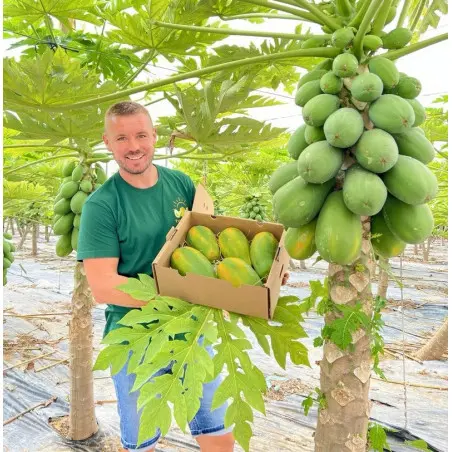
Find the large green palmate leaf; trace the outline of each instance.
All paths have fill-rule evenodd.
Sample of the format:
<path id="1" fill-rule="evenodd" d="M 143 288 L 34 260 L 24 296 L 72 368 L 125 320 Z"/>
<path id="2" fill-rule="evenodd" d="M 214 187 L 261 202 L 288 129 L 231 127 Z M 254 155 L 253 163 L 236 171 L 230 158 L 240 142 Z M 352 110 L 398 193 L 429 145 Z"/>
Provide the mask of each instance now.
<path id="1" fill-rule="evenodd" d="M 142 308 L 130 311 L 119 323 L 124 326 L 110 332 L 103 341 L 107 346 L 99 354 L 94 367 L 95 370 L 111 368 L 113 374 L 120 371 L 131 354 L 127 370 L 136 376 L 133 390 L 139 391 L 138 404 L 142 411 L 139 430 L 139 442 L 153 436 L 156 428 L 160 428 L 164 436 L 168 432 L 173 418 L 183 431 L 199 409 L 203 384 L 225 372 L 226 376 L 214 394 L 212 410 L 228 402 L 225 421 L 227 426 L 234 425 L 234 436 L 245 450 L 249 450 L 249 444 L 252 434 L 253 408 L 265 414 L 264 395 L 266 391 L 266 382 L 262 371 L 254 365 L 248 353 L 252 346 L 239 323 L 242 317 L 231 313 L 228 320 L 222 310 L 191 304 L 179 299 L 157 296 L 152 278 L 140 274 L 138 279 L 129 278 L 119 289 L 141 300 L 147 300 L 148 304 Z M 274 354 L 285 364 L 288 355 L 297 364 L 306 363 L 304 346 L 295 340 L 306 335 L 299 323 L 302 319 L 296 306 L 297 297 L 282 297 L 279 312 L 275 314 L 276 322 L 258 321 L 258 336 L 270 335 Z M 216 353 L 212 359 L 204 347 L 214 344 Z M 156 375 L 158 371 L 171 365 L 172 374 Z M 251 318 L 246 317 L 247 326 L 256 327 Z M 290 333 L 283 335 L 279 329 L 288 329 Z M 279 344 L 280 340 L 286 340 L 286 345 Z M 298 316 L 298 328 L 294 327 Z"/>
<path id="2" fill-rule="evenodd" d="M 446 15 L 448 11 L 448 5 L 447 0 L 428 0 L 424 2 L 418 1 L 410 3 L 409 14 L 409 25 L 416 34 L 418 36 L 423 34 L 430 27 L 437 28 L 439 24 L 442 15 Z"/>
<path id="3" fill-rule="evenodd" d="M 51 16 L 56 19 L 67 27 L 72 28 L 69 19 L 74 19 L 92 23 L 98 25 L 102 24 L 99 18 L 94 12 L 93 7 L 99 2 L 95 0 L 5 0 L 3 7 L 3 16 L 6 18 L 18 18 L 33 25 L 38 25 Z"/>

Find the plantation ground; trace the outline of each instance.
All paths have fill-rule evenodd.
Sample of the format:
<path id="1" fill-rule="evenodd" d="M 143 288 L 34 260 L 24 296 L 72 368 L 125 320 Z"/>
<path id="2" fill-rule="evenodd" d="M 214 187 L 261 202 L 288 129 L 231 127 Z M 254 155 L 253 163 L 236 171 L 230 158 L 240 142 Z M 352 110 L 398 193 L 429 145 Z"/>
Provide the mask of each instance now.
<path id="1" fill-rule="evenodd" d="M 74 259 L 55 259 L 53 238 L 47 244 L 42 237 L 39 244 L 39 256 L 31 258 L 29 243 L 19 252 L 8 276 L 8 284 L 4 289 L 4 422 L 44 401 L 49 406 L 36 408 L 4 426 L 4 450 L 12 452 L 31 451 L 114 451 L 118 446 L 119 425 L 113 386 L 107 372 L 95 372 L 95 387 L 96 413 L 101 432 L 93 439 L 74 445 L 61 438 L 48 424 L 49 417 L 57 418 L 68 413 L 69 382 L 67 329 Z M 406 411 L 403 384 L 402 333 L 404 323 L 407 353 L 414 353 L 441 324 L 447 313 L 447 245 L 437 241 L 433 243 L 429 263 L 421 263 L 422 255 L 414 256 L 412 245 L 408 247 L 403 264 L 403 294 L 405 310 L 402 318 L 400 288 L 391 280 L 388 293 L 389 303 L 383 314 L 386 326 L 383 332 L 388 351 L 381 365 L 390 383 L 372 379 L 370 395 L 372 402 L 371 418 L 400 430 L 407 426 L 404 438 L 411 439 L 422 438 L 436 451 L 447 451 L 447 356 L 441 361 L 419 363 L 407 358 L 405 362 L 406 382 Z M 306 418 L 302 413 L 301 402 L 318 385 L 319 371 L 316 361 L 321 359 L 322 350 L 312 348 L 312 339 L 319 335 L 323 320 L 313 313 L 308 314 L 304 326 L 309 337 L 303 341 L 309 348 L 312 368 L 290 365 L 284 371 L 258 347 L 253 337 L 249 336 L 255 347 L 249 354 L 266 375 L 269 388 L 266 405 L 267 418 L 257 412 L 250 451 L 310 451 L 314 449 L 313 435 L 316 419 L 314 407 Z M 327 264 L 321 261 L 312 267 L 314 259 L 309 259 L 306 270 L 292 270 L 289 285 L 282 290 L 282 294 L 293 294 L 303 298 L 309 294 L 309 280 L 325 278 Z M 187 451 L 198 450 L 196 443 L 189 435 L 184 435 L 174 427 L 168 436 L 159 443 L 158 451 Z M 96 306 L 93 311 L 95 355 L 99 351 L 104 319 L 103 307 Z M 389 438 L 392 451 L 410 451 L 396 435 Z M 399 273 L 399 258 L 391 261 L 394 272 Z M 40 317 L 23 317 L 38 314 L 52 314 Z M 47 355 L 40 359 L 30 360 L 40 355 Z"/>

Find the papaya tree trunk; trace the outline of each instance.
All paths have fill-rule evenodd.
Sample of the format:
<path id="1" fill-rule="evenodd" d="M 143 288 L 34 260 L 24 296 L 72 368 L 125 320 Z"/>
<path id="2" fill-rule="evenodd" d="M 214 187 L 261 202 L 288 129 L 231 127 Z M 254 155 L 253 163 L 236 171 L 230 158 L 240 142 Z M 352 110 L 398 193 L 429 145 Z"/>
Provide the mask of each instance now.
<path id="1" fill-rule="evenodd" d="M 299 260 L 300 265 L 300 269 L 304 269 L 308 268 L 306 266 L 305 260 Z"/>
<path id="2" fill-rule="evenodd" d="M 15 233 L 14 224 L 13 218 L 10 218 L 9 220 L 9 224 L 11 228 L 11 233 L 14 237 Z"/>
<path id="3" fill-rule="evenodd" d="M 22 237 L 24 232 L 24 229 L 20 223 L 19 219 L 16 219 L 16 223 L 20 237 Z"/>
<path id="4" fill-rule="evenodd" d="M 444 242 L 444 238 L 445 237 L 441 236 L 441 245 L 444 246 L 445 240 Z"/>
<path id="5" fill-rule="evenodd" d="M 296 267 L 294 262 L 291 258 L 289 261 L 289 265 L 290 269 L 296 269 Z"/>
<path id="6" fill-rule="evenodd" d="M 93 385 L 93 339 L 92 316 L 92 298 L 82 263 L 77 263 L 74 272 L 74 289 L 72 299 L 72 313 L 69 325 L 70 353 L 70 376 L 71 380 L 69 426 L 69 437 L 73 440 L 82 440 L 88 438 L 98 431 L 98 427 L 95 416 Z"/>
<path id="7" fill-rule="evenodd" d="M 362 329 L 358 329 L 352 336 L 353 347 L 342 349 L 329 340 L 325 341 L 323 348 L 323 357 L 320 363 L 320 389 L 325 398 L 319 410 L 318 420 L 315 435 L 315 452 L 366 452 L 366 446 L 370 407 L 369 396 L 371 356 L 370 351 L 370 338 Z M 370 316 L 372 310 L 372 297 L 370 281 L 370 253 L 371 247 L 369 238 L 370 224 L 367 216 L 363 222 L 363 241 L 360 259 L 354 265 L 342 266 L 334 264 L 329 264 L 329 286 L 330 298 L 335 304 L 352 307 L 360 302 L 363 312 Z M 330 324 L 343 314 L 328 312 L 325 316 L 325 324 Z"/>
<path id="8" fill-rule="evenodd" d="M 7 218 L 4 218 L 3 223 L 3 232 L 8 232 L 9 222 Z"/>
<path id="9" fill-rule="evenodd" d="M 426 247 L 423 242 L 423 262 L 428 262 L 431 246 L 432 241 L 432 237 L 430 236 L 427 240 L 427 242 Z"/>
<path id="10" fill-rule="evenodd" d="M 417 255 L 418 255 L 418 246 L 416 243 L 414 246 L 414 254 Z"/>
<path id="11" fill-rule="evenodd" d="M 417 358 L 423 361 L 432 360 L 439 360 L 447 352 L 448 348 L 448 320 L 447 317 L 443 324 L 430 339 L 425 345 L 421 347 L 416 354 Z"/>
<path id="12" fill-rule="evenodd" d="M 389 260 L 387 259 L 381 258 L 381 263 L 384 266 L 380 267 L 379 276 L 378 296 L 382 298 L 387 299 L 388 281 L 388 274 L 387 272 L 383 267 L 387 265 L 389 265 Z"/>
<path id="13" fill-rule="evenodd" d="M 48 225 L 46 225 L 45 228 L 45 239 L 47 243 L 49 242 L 50 238 L 50 229 Z"/>
<path id="14" fill-rule="evenodd" d="M 38 247 L 37 247 L 39 228 L 39 223 L 35 222 L 33 222 L 32 225 L 32 256 L 37 256 L 38 252 Z"/>
<path id="15" fill-rule="evenodd" d="M 18 245 L 18 250 L 22 250 L 26 239 L 29 232 L 30 232 L 31 226 L 30 224 L 26 224 L 23 228 L 21 232 L 21 239 Z"/>

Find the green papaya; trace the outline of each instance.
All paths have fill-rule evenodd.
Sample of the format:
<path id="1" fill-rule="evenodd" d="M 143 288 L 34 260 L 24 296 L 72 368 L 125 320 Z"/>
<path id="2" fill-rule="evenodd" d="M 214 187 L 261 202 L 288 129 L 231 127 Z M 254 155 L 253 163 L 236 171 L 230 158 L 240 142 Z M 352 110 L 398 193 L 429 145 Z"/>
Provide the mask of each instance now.
<path id="1" fill-rule="evenodd" d="M 358 69 L 359 64 L 358 61 L 354 55 L 349 53 L 344 53 L 335 57 L 333 61 L 333 66 L 332 70 L 335 75 L 342 78 L 350 77 L 356 74 Z"/>
<path id="2" fill-rule="evenodd" d="M 324 94 L 338 94 L 341 90 L 343 86 L 343 80 L 335 75 L 332 71 L 325 73 L 320 80 L 320 87 Z"/>
<path id="3" fill-rule="evenodd" d="M 185 246 L 176 249 L 172 254 L 170 260 L 170 267 L 178 271 L 180 275 L 184 276 L 190 273 L 208 277 L 216 278 L 215 270 L 210 261 L 199 251 L 191 247 Z"/>
<path id="4" fill-rule="evenodd" d="M 350 211 L 361 216 L 371 216 L 376 214 L 382 209 L 387 197 L 387 190 L 385 185 L 379 176 L 356 165 L 351 166 L 353 167 L 347 169 L 343 189 L 343 196 L 345 204 Z"/>
<path id="5" fill-rule="evenodd" d="M 307 102 L 302 111 L 304 121 L 308 125 L 318 127 L 323 126 L 328 117 L 335 111 L 339 109 L 340 105 L 340 100 L 338 96 L 327 94 L 321 94 L 316 96 Z"/>
<path id="6" fill-rule="evenodd" d="M 217 267 L 218 278 L 230 282 L 235 287 L 239 287 L 243 285 L 247 285 L 262 286 L 261 278 L 252 267 L 240 258 L 229 257 L 222 260 Z"/>
<path id="7" fill-rule="evenodd" d="M 368 66 L 370 72 L 377 75 L 383 82 L 384 88 L 389 89 L 393 88 L 399 83 L 400 75 L 398 70 L 395 64 L 390 60 L 384 57 L 378 56 L 370 59 Z"/>
<path id="8" fill-rule="evenodd" d="M 78 214 L 74 216 L 73 224 L 74 228 L 80 228 L 80 224 L 81 216 L 82 215 Z"/>
<path id="9" fill-rule="evenodd" d="M 294 161 L 283 165 L 277 169 L 275 171 L 271 176 L 269 180 L 269 188 L 272 194 L 276 193 L 277 190 L 291 180 L 298 176 L 298 161 Z"/>
<path id="10" fill-rule="evenodd" d="M 425 121 L 426 117 L 426 113 L 424 108 L 420 102 L 416 99 L 406 99 L 406 100 L 412 107 L 415 115 L 415 119 L 412 127 L 417 127 L 423 123 Z"/>
<path id="11" fill-rule="evenodd" d="M 61 257 L 65 257 L 69 255 L 73 250 L 72 246 L 71 245 L 71 239 L 72 235 L 73 234 L 69 233 L 65 235 L 61 235 L 56 244 L 56 252 L 57 256 Z"/>
<path id="12" fill-rule="evenodd" d="M 261 279 L 268 278 L 279 243 L 278 241 L 271 232 L 264 231 L 255 235 L 251 241 L 250 250 L 250 255 L 252 266 Z"/>
<path id="13" fill-rule="evenodd" d="M 81 214 L 82 210 L 82 208 L 88 197 L 88 194 L 82 191 L 78 191 L 73 197 L 70 201 L 70 208 L 74 214 Z"/>
<path id="14" fill-rule="evenodd" d="M 327 44 L 328 40 L 329 39 L 321 36 L 316 36 L 314 37 L 308 38 L 307 40 L 303 41 L 300 47 L 303 49 L 308 49 L 312 48 L 325 47 Z"/>
<path id="15" fill-rule="evenodd" d="M 308 145 L 305 139 L 306 124 L 304 124 L 297 128 L 294 132 L 289 139 L 287 146 L 288 152 L 291 158 L 297 160 L 299 156 Z"/>
<path id="16" fill-rule="evenodd" d="M 330 115 L 325 122 L 324 129 L 326 140 L 330 145 L 339 148 L 348 148 L 354 145 L 358 141 L 364 130 L 364 122 L 360 113 L 356 110 L 352 108 L 341 108 Z"/>
<path id="17" fill-rule="evenodd" d="M 73 228 L 73 224 L 74 218 L 75 217 L 74 213 L 70 212 L 62 216 L 54 223 L 53 230 L 55 235 L 66 235 L 70 233 Z"/>
<path id="18" fill-rule="evenodd" d="M 325 135 L 322 127 L 315 127 L 307 125 L 305 131 L 305 140 L 308 145 L 319 141 L 326 140 Z"/>
<path id="19" fill-rule="evenodd" d="M 80 182 L 83 176 L 84 172 L 85 169 L 83 165 L 79 165 L 77 166 L 76 166 L 72 173 L 71 177 L 73 181 L 78 182 Z"/>
<path id="20" fill-rule="evenodd" d="M 330 71 L 332 68 L 333 59 L 331 58 L 329 58 L 324 60 L 316 66 L 314 67 L 313 71 L 319 70 L 323 70 Z"/>
<path id="21" fill-rule="evenodd" d="M 93 183 L 92 185 L 91 181 L 85 179 L 80 182 L 80 190 L 81 190 L 86 193 L 90 193 L 91 192 L 93 188 Z"/>
<path id="22" fill-rule="evenodd" d="M 360 217 L 349 210 L 346 206 L 343 197 L 342 190 L 332 192 L 328 197 L 321 209 L 317 222 L 315 234 L 315 241 L 317 250 L 322 258 L 328 262 L 343 265 L 347 265 L 351 264 L 360 256 L 362 240 L 362 231 Z"/>
<path id="23" fill-rule="evenodd" d="M 322 93 L 319 80 L 314 80 L 309 82 L 308 82 L 299 88 L 295 96 L 295 104 L 303 108 L 307 102 L 314 97 Z"/>
<path id="24" fill-rule="evenodd" d="M 389 229 L 384 219 L 383 213 L 379 213 L 371 218 L 371 242 L 375 253 L 380 256 L 387 259 L 401 254 L 404 250 L 406 246 L 406 243 L 397 238 Z"/>
<path id="25" fill-rule="evenodd" d="M 68 199 L 64 199 L 64 198 L 60 200 L 55 204 L 54 209 L 55 214 L 65 215 L 66 214 L 70 212 L 71 208 L 71 201 Z"/>
<path id="26" fill-rule="evenodd" d="M 75 161 L 71 161 L 65 163 L 62 170 L 62 176 L 65 177 L 70 177 L 77 164 Z"/>
<path id="27" fill-rule="evenodd" d="M 222 256 L 226 258 L 227 257 L 236 257 L 241 259 L 247 263 L 247 264 L 251 265 L 250 252 L 250 246 L 247 238 L 243 232 L 237 228 L 233 227 L 229 227 L 220 232 L 218 238 L 218 242 Z"/>
<path id="28" fill-rule="evenodd" d="M 102 167 L 99 163 L 96 163 L 95 167 L 96 181 L 99 184 L 104 184 L 107 179 L 107 175 Z"/>
<path id="29" fill-rule="evenodd" d="M 72 198 L 77 192 L 79 188 L 79 183 L 74 181 L 70 181 L 61 186 L 61 190 L 60 192 L 62 197 L 68 199 Z"/>
<path id="30" fill-rule="evenodd" d="M 422 86 L 419 80 L 413 77 L 402 77 L 399 82 L 394 89 L 394 94 L 395 94 L 405 99 L 413 99 L 417 97 L 420 93 L 422 89 Z"/>
<path id="31" fill-rule="evenodd" d="M 404 99 L 398 96 L 390 94 L 384 94 L 371 104 L 369 111 L 369 117 L 375 126 L 388 132 L 394 134 L 401 133 L 411 128 L 414 123 L 415 118 L 414 111 L 410 104 Z"/>
<path id="32" fill-rule="evenodd" d="M 427 139 L 423 133 L 420 133 L 421 128 L 412 128 L 398 134 L 394 134 L 394 138 L 397 143 L 400 154 L 409 156 L 414 158 L 425 164 L 431 163 L 435 156 L 435 150 L 431 142 Z"/>
<path id="33" fill-rule="evenodd" d="M 358 100 L 364 102 L 370 102 L 374 101 L 382 95 L 383 91 L 383 83 L 379 77 L 375 74 L 371 73 L 366 73 L 359 75 L 353 80 L 351 88 L 351 92 L 353 97 Z"/>
<path id="34" fill-rule="evenodd" d="M 321 184 L 335 177 L 343 164 L 344 154 L 342 150 L 331 146 L 326 140 L 316 142 L 308 146 L 298 159 L 298 174 L 307 182 L 315 184 Z"/>
<path id="35" fill-rule="evenodd" d="M 337 30 L 332 34 L 332 36 L 331 41 L 333 46 L 338 48 L 343 49 L 349 46 L 352 42 L 354 38 L 354 33 L 352 29 L 350 28 L 341 28 Z"/>
<path id="36" fill-rule="evenodd" d="M 10 233 L 4 232 L 3 235 L 4 238 L 10 240 L 12 239 L 12 234 Z"/>
<path id="37" fill-rule="evenodd" d="M 373 52 L 377 50 L 383 46 L 383 42 L 381 38 L 379 36 L 373 35 L 365 35 L 363 39 L 363 47 L 365 50 L 369 50 Z"/>
<path id="38" fill-rule="evenodd" d="M 408 204 L 414 205 L 423 204 L 431 200 L 436 196 L 438 189 L 437 179 L 434 174 L 426 165 L 412 157 L 400 155 L 396 164 L 388 171 L 382 175 L 384 183 L 391 194 L 398 199 Z"/>
<path id="39" fill-rule="evenodd" d="M 318 69 L 309 72 L 301 77 L 297 85 L 297 90 L 306 83 L 307 83 L 314 80 L 320 80 L 323 75 L 328 72 L 326 69 Z"/>
<path id="40" fill-rule="evenodd" d="M 315 219 L 307 224 L 298 228 L 288 228 L 285 235 L 284 245 L 290 257 L 294 259 L 303 260 L 310 258 L 316 252 L 315 237 L 315 232 L 317 221 L 317 219 Z"/>
<path id="41" fill-rule="evenodd" d="M 187 244 L 191 247 L 196 249 L 202 253 L 211 262 L 215 261 L 220 259 L 220 249 L 217 242 L 216 236 L 212 230 L 205 226 L 200 225 L 196 225 L 191 227 L 187 233 L 186 240 Z"/>
<path id="42" fill-rule="evenodd" d="M 408 44 L 412 38 L 413 34 L 409 29 L 405 28 L 399 27 L 382 36 L 383 48 L 388 49 L 398 49 L 402 48 Z"/>
<path id="43" fill-rule="evenodd" d="M 78 241 L 79 229 L 74 227 L 71 234 L 71 246 L 73 250 L 77 251 Z"/>

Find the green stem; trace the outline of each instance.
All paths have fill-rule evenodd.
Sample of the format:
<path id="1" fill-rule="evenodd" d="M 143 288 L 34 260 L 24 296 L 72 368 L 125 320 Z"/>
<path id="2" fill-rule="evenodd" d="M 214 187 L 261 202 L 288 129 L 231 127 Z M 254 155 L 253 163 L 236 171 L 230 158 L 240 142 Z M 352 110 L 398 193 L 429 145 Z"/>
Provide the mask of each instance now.
<path id="1" fill-rule="evenodd" d="M 275 9 L 275 10 L 287 12 L 299 17 L 309 22 L 317 23 L 323 26 L 323 23 L 317 19 L 314 15 L 304 12 L 298 9 L 282 5 L 278 3 L 274 2 L 270 0 L 239 0 L 245 2 L 254 4 L 265 7 L 271 9 Z"/>
<path id="2" fill-rule="evenodd" d="M 232 16 L 227 16 L 219 15 L 220 19 L 224 21 L 228 21 L 232 20 L 243 19 L 247 20 L 248 19 L 262 18 L 275 19 L 280 19 L 299 20 L 299 17 L 289 14 L 276 14 L 256 13 L 250 13 L 246 14 L 240 14 Z"/>
<path id="3" fill-rule="evenodd" d="M 17 167 L 3 174 L 5 176 L 9 174 L 14 173 L 22 169 L 42 163 L 46 161 L 54 160 L 64 158 L 75 157 L 79 157 L 79 153 L 74 153 L 72 154 L 67 154 L 55 156 L 50 157 L 42 159 Z"/>
<path id="4" fill-rule="evenodd" d="M 393 50 L 383 54 L 379 55 L 391 60 L 397 59 L 406 55 L 410 54 L 419 50 L 448 39 L 448 32 L 443 34 L 439 35 L 406 47 L 397 50 Z"/>
<path id="5" fill-rule="evenodd" d="M 410 28 L 410 29 L 413 33 L 415 29 L 418 22 L 420 18 L 426 2 L 426 0 L 421 0 L 421 1 L 419 4 L 417 11 Z M 435 2 L 433 2 L 429 9 L 430 11 L 430 8 L 434 7 Z"/>
<path id="6" fill-rule="evenodd" d="M 153 58 L 155 57 L 156 52 L 157 51 L 153 50 L 149 53 L 149 55 L 143 62 L 137 70 L 133 73 L 127 79 L 120 87 L 120 89 L 124 89 L 142 72 Z"/>
<path id="7" fill-rule="evenodd" d="M 390 5 L 391 7 L 392 1 L 393 0 L 384 0 L 372 24 L 372 34 L 376 35 L 380 35 L 381 31 L 382 31 L 385 25 L 385 22 L 388 16 Z"/>
<path id="8" fill-rule="evenodd" d="M 367 11 L 372 0 L 364 0 L 364 1 L 361 7 L 353 18 L 349 24 L 349 28 L 350 27 L 358 28 L 360 25 L 366 12 Z"/>
<path id="9" fill-rule="evenodd" d="M 55 148 L 75 150 L 77 149 L 75 148 L 70 146 L 62 145 L 55 145 L 37 144 L 33 144 L 27 143 L 29 144 L 13 144 L 3 145 L 4 150 L 5 149 L 10 148 L 27 148 L 31 147 L 36 148 L 36 147 Z M 46 149 L 42 150 L 45 151 L 45 150 Z"/>
<path id="10" fill-rule="evenodd" d="M 256 31 L 238 30 L 233 30 L 224 28 L 208 27 L 193 26 L 176 24 L 167 23 L 158 21 L 154 21 L 153 24 L 166 28 L 199 32 L 213 33 L 218 34 L 243 36 L 262 37 L 289 39 L 302 40 L 313 36 L 311 35 L 305 35 L 285 33 L 260 32 Z"/>
<path id="11" fill-rule="evenodd" d="M 363 52 L 363 39 L 367 32 L 367 30 L 371 22 L 378 10 L 381 4 L 381 0 L 373 0 L 369 8 L 368 8 L 360 25 L 357 33 L 354 40 L 354 51 L 355 55 L 359 61 L 361 61 Z"/>
<path id="12" fill-rule="evenodd" d="M 303 8 L 307 10 L 320 21 L 320 23 L 325 25 L 329 27 L 330 29 L 334 31 L 342 27 L 338 22 L 337 22 L 323 13 L 316 5 L 305 0 L 297 0 L 297 3 Z"/>
<path id="13" fill-rule="evenodd" d="M 193 153 L 199 146 L 197 143 L 192 149 L 176 154 L 168 155 L 159 155 L 157 154 L 154 158 L 154 160 L 160 160 L 170 158 L 179 158 L 179 157 Z"/>
<path id="14" fill-rule="evenodd" d="M 106 20 L 104 20 L 102 29 L 100 37 L 98 42 L 96 46 L 96 50 L 95 51 L 99 53 L 97 59 L 95 71 L 97 71 L 100 61 L 100 49 L 102 40 L 106 25 Z"/>
<path id="15" fill-rule="evenodd" d="M 410 7 L 411 0 L 405 0 L 404 3 L 400 16 L 397 23 L 397 27 L 403 27 L 403 24 L 408 13 L 409 5 Z"/>
<path id="16" fill-rule="evenodd" d="M 293 51 L 281 52 L 276 54 L 253 57 L 211 66 L 205 68 L 176 75 L 159 81 L 141 85 L 133 88 L 103 96 L 100 96 L 89 100 L 65 105 L 40 105 L 39 108 L 48 111 L 65 111 L 88 107 L 102 103 L 118 100 L 137 93 L 151 90 L 192 78 L 198 78 L 205 75 L 224 70 L 229 70 L 246 65 L 259 64 L 266 62 L 292 58 L 305 57 L 333 58 L 339 54 L 342 50 L 335 48 L 312 48 L 310 49 L 302 49 Z"/>
<path id="17" fill-rule="evenodd" d="M 40 3 L 43 11 L 45 15 L 45 22 L 48 29 L 51 37 L 54 44 L 56 44 L 56 41 L 53 32 L 53 26 L 50 18 L 42 2 L 42 0 L 40 0 Z"/>
<path id="18" fill-rule="evenodd" d="M 337 10 L 338 12 L 343 13 L 341 15 L 346 18 L 350 17 L 353 12 L 353 10 L 352 6 L 349 1 L 350 0 L 336 0 L 336 4 Z"/>

